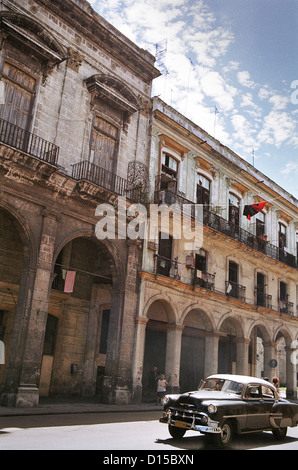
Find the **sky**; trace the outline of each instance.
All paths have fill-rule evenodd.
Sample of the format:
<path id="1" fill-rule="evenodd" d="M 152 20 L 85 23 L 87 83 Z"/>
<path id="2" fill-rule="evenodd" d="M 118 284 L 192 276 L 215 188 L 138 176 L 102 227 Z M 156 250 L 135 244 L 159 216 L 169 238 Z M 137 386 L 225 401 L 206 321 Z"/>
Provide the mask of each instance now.
<path id="1" fill-rule="evenodd" d="M 298 36 L 298 0 L 88 0 L 99 14 L 140 47 L 150 51 L 157 59 L 156 65 L 163 74 L 153 81 L 152 96 L 158 96 L 247 161 L 298 199 Z"/>

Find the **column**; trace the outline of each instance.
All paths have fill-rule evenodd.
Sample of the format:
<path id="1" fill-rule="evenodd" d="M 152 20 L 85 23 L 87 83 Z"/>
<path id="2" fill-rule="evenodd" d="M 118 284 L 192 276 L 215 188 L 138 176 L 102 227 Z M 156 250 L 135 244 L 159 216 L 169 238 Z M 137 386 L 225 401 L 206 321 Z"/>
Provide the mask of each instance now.
<path id="1" fill-rule="evenodd" d="M 98 335 L 99 325 L 99 315 L 98 306 L 96 305 L 97 295 L 97 286 L 93 286 L 91 296 L 90 303 L 90 307 L 88 315 L 88 321 L 86 343 L 83 372 L 83 377 L 82 396 L 94 396 L 96 389 L 96 377 L 97 371 L 95 359 L 97 339 Z"/>
<path id="2" fill-rule="evenodd" d="M 248 370 L 249 366 L 248 361 L 249 354 L 249 349 L 250 339 L 246 338 L 236 338 L 236 353 L 237 363 L 236 368 L 237 374 L 244 375 L 248 375 Z"/>
<path id="3" fill-rule="evenodd" d="M 16 314 L 12 336 L 11 353 L 11 360 L 9 364 L 11 371 L 8 375 L 8 379 L 5 386 L 5 401 L 8 406 L 25 407 L 33 407 L 38 405 L 39 397 L 39 390 L 38 390 L 44 338 L 48 311 L 48 307 L 51 285 L 51 279 L 53 256 L 58 219 L 56 215 L 46 211 L 42 212 L 43 220 L 42 229 L 36 270 L 31 270 L 29 280 L 22 279 L 20 287 L 21 291 L 21 295 L 25 295 L 22 304 L 18 306 Z M 27 283 L 27 292 L 24 294 L 24 288 Z M 18 322 L 23 326 L 20 330 Z"/>
<path id="4" fill-rule="evenodd" d="M 209 376 L 218 372 L 218 349 L 219 337 L 220 337 L 219 333 L 212 333 L 206 332 L 205 337 L 205 378 Z"/>
<path id="5" fill-rule="evenodd" d="M 297 397 L 297 376 L 296 372 L 297 354 L 297 348 L 295 347 L 286 347 L 286 385 L 287 389 L 286 391 L 286 395 L 288 399 L 296 399 Z"/>
<path id="6" fill-rule="evenodd" d="M 171 393 L 179 393 L 180 389 L 180 370 L 181 348 L 181 343 L 183 328 L 185 328 L 181 325 L 168 325 L 167 338 L 166 358 L 165 367 L 165 374 L 166 378 L 169 382 L 169 389 Z"/>
<path id="7" fill-rule="evenodd" d="M 142 317 L 136 317 L 136 335 L 134 356 L 133 367 L 133 403 L 140 403 L 142 398 L 142 386 L 143 372 L 144 352 L 145 348 L 146 328 L 148 322 L 148 318 Z"/>
<path id="8" fill-rule="evenodd" d="M 263 342 L 264 354 L 264 377 L 268 377 L 271 383 L 272 379 L 276 374 L 276 370 L 274 366 L 275 364 L 276 358 L 275 343 L 267 342 L 269 343 Z"/>

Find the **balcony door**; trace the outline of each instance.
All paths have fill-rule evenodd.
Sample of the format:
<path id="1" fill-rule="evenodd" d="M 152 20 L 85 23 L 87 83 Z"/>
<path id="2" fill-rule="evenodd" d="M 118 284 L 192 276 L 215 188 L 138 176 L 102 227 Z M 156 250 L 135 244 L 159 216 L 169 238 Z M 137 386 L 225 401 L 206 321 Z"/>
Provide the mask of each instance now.
<path id="1" fill-rule="evenodd" d="M 36 84 L 36 80 L 25 72 L 11 64 L 6 62 L 3 69 L 3 78 L 5 85 L 5 103 L 0 106 L 0 117 L 5 120 L 22 128 L 28 130 L 32 107 L 33 103 Z"/>
<path id="2" fill-rule="evenodd" d="M 115 158 L 117 150 L 118 144 L 118 133 L 119 135 L 118 127 L 102 117 L 97 114 L 94 119 L 91 148 L 91 161 L 95 164 L 104 169 L 112 173 L 114 170 L 115 162 Z"/>
<path id="3" fill-rule="evenodd" d="M 172 262 L 171 260 L 172 256 L 172 249 L 173 239 L 170 235 L 164 234 L 163 235 L 163 236 L 167 236 L 167 238 L 162 238 L 162 234 L 160 231 L 159 235 L 158 264 L 158 273 L 167 276 L 169 276 L 170 271 Z"/>

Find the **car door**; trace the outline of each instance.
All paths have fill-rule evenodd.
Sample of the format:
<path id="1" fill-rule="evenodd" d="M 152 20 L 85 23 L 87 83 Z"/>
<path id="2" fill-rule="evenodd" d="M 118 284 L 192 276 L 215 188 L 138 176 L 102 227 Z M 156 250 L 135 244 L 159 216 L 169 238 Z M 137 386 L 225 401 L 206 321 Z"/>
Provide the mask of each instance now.
<path id="1" fill-rule="evenodd" d="M 259 384 L 248 384 L 245 394 L 246 406 L 246 429 L 249 431 L 266 429 L 270 427 L 270 416 L 274 402 L 274 396 L 269 394 L 266 397 L 265 392 L 263 396 L 263 387 Z"/>

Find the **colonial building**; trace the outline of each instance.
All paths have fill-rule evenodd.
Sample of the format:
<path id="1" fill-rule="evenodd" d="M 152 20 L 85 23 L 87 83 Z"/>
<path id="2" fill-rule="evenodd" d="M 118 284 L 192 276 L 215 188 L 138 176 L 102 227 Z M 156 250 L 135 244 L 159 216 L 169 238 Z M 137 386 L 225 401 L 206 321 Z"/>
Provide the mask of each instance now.
<path id="1" fill-rule="evenodd" d="M 296 396 L 296 354 L 298 331 L 298 284 L 297 263 L 298 201 L 259 171 L 158 98 L 154 98 L 153 103 L 150 173 L 152 186 L 151 199 L 159 208 L 162 203 L 170 207 L 168 231 L 159 227 L 159 235 L 145 241 L 138 313 L 134 369 L 136 388 L 142 385 L 144 397 L 150 388 L 148 380 L 153 365 L 166 375 L 172 389 L 184 391 L 196 388 L 203 377 L 216 372 L 261 375 L 271 378 L 278 373 L 287 388 L 288 396 Z M 202 207 L 201 221 L 203 234 L 191 247 L 189 237 L 180 236 L 179 219 L 175 219 L 185 204 L 194 223 L 196 203 Z M 262 211 L 248 219 L 243 213 L 245 206 L 266 201 Z"/>
<path id="2" fill-rule="evenodd" d="M 134 339 L 134 319 L 137 302 L 137 269 L 141 262 L 141 251 L 138 243 L 126 240 L 100 240 L 95 236 L 96 208 L 101 203 L 113 203 L 117 195 L 126 196 L 128 204 L 139 199 L 148 179 L 147 159 L 149 154 L 149 116 L 152 79 L 159 75 L 153 56 L 130 41 L 97 14 L 86 0 L 2 0 L 0 8 L 1 20 L 1 51 L 0 70 L 2 97 L 0 109 L 0 345 L 5 347 L 5 359 L 0 366 L 0 392 L 3 404 L 19 406 L 36 406 L 41 395 L 98 395 L 103 401 L 128 402 L 131 396 L 131 369 Z"/>
<path id="3" fill-rule="evenodd" d="M 2 405 L 37 406 L 40 397 L 66 395 L 98 396 L 98 400 L 113 403 L 130 403 L 151 398 L 150 374 L 154 366 L 167 375 L 172 390 L 186 390 L 197 386 L 201 378 L 212 372 L 232 372 L 283 377 L 289 397 L 296 393 L 296 341 L 298 336 L 297 287 L 297 200 L 203 130 L 157 98 L 151 99 L 151 81 L 159 75 L 153 56 L 130 41 L 95 12 L 86 0 L 1 0 L 1 70 L 0 140 L 0 392 Z M 266 201 L 264 208 L 249 220 L 243 214 L 244 206 Z M 189 227 L 181 231 L 181 220 Z M 141 224 L 140 213 L 147 218 Z"/>

